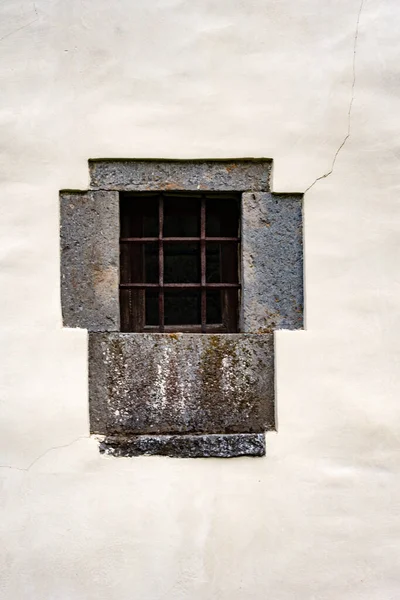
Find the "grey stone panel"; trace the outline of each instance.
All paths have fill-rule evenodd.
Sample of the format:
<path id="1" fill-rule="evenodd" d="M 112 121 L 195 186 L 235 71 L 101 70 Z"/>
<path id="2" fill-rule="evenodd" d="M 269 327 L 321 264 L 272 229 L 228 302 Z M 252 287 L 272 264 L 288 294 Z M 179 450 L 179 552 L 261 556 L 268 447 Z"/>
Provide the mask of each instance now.
<path id="1" fill-rule="evenodd" d="M 258 333 L 270 332 L 276 329 L 298 329 L 303 327 L 303 245 L 302 222 L 302 194 L 294 195 L 263 193 L 243 193 L 242 198 L 242 281 L 241 330 L 245 332 Z"/>
<path id="2" fill-rule="evenodd" d="M 272 334 L 256 335 L 226 334 L 219 335 L 191 334 L 89 333 L 89 396 L 91 433 L 107 435 L 198 433 L 257 433 L 274 428 L 274 351 Z"/>
<path id="3" fill-rule="evenodd" d="M 98 189 L 133 191 L 175 190 L 242 191 L 250 190 L 259 191 L 269 191 L 269 185 L 271 166 L 271 161 L 267 159 L 197 160 L 188 161 L 178 160 L 99 160 L 89 161 L 89 165 L 91 180 L 91 188 Z"/>
<path id="4" fill-rule="evenodd" d="M 116 457 L 130 457 L 144 455 L 158 455 L 181 458 L 206 458 L 210 457 L 225 458 L 231 458 L 241 456 L 265 456 L 265 434 L 261 433 L 254 434 L 218 434 L 196 435 L 143 435 L 128 437 L 120 437 L 116 436 L 107 438 L 100 443 L 100 453 Z"/>
<path id="5" fill-rule="evenodd" d="M 61 248 L 61 293 L 63 322 L 64 326 L 85 328 L 91 331 L 118 331 L 120 327 L 119 314 L 119 196 L 117 192 L 67 192 L 60 192 Z"/>

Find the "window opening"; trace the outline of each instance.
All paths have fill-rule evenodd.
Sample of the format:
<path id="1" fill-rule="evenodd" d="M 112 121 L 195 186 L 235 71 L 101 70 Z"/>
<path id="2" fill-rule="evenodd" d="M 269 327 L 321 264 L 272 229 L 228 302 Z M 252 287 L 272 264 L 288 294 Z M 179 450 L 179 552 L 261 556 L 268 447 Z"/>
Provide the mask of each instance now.
<path id="1" fill-rule="evenodd" d="M 121 330 L 127 332 L 174 332 L 229 333 L 236 332 L 238 327 L 238 296 L 240 288 L 238 255 L 240 250 L 239 213 L 240 195 L 232 193 L 207 194 L 185 193 L 144 193 L 120 193 L 120 296 Z"/>

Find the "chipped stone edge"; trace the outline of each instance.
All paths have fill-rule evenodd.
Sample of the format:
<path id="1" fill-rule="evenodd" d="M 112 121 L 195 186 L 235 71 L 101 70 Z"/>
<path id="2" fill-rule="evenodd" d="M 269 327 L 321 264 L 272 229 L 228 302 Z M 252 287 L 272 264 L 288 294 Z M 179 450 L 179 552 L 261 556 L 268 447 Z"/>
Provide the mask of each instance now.
<path id="1" fill-rule="evenodd" d="M 114 436 L 107 437 L 99 442 L 99 453 L 114 457 L 132 457 L 145 455 L 152 456 L 156 455 L 180 458 L 231 458 L 243 456 L 261 457 L 265 455 L 265 433 L 243 433 L 237 434 L 158 435 Z"/>

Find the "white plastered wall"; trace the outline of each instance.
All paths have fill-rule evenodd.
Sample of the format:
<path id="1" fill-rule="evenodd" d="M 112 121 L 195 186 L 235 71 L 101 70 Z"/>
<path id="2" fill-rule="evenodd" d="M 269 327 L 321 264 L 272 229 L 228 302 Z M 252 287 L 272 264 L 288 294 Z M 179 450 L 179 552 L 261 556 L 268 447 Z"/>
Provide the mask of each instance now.
<path id="1" fill-rule="evenodd" d="M 1 395 L 1 597 L 5 600 L 312 600 L 397 600 L 400 596 L 400 412 L 398 388 L 400 356 L 400 201 L 399 23 L 400 4 L 393 0 L 266 0 L 3 0 L 0 6 L 1 221 L 0 225 Z M 96 443 L 88 437 L 86 332 L 61 329 L 59 288 L 58 189 L 88 187 L 88 157 L 274 157 L 274 191 L 303 191 L 312 186 L 305 196 L 305 257 L 306 331 L 276 333 L 278 433 L 268 434 L 265 459 L 187 460 L 160 458 L 110 459 L 99 455 Z"/>

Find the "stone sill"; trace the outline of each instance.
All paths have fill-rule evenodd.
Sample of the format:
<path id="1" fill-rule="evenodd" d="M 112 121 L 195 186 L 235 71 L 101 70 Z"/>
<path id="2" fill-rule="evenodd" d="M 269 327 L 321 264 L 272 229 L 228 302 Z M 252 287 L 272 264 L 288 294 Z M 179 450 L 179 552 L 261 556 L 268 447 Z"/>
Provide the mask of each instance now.
<path id="1" fill-rule="evenodd" d="M 128 438 L 132 436 L 220 434 L 249 434 L 274 429 L 274 355 L 273 334 L 179 334 L 115 333 L 89 333 L 89 396 L 91 433 L 108 437 L 121 436 Z"/>

